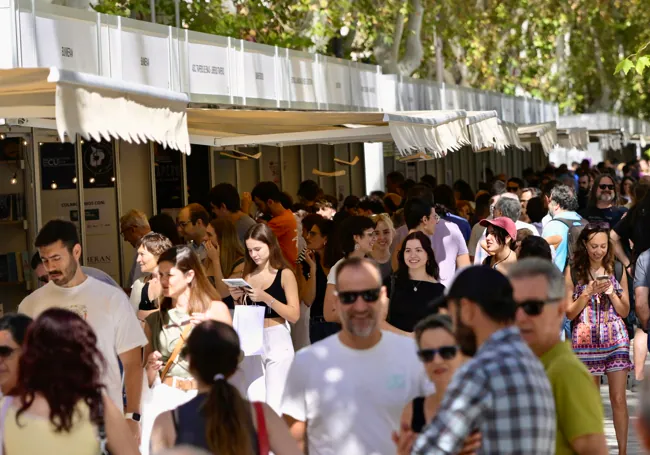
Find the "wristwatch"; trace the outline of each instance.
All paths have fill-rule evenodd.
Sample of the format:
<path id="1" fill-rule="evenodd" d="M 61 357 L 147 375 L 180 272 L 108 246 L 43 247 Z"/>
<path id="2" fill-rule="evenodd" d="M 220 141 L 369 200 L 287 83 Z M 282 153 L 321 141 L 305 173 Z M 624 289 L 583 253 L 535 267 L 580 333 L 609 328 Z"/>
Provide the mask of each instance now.
<path id="1" fill-rule="evenodd" d="M 141 415 L 138 413 L 126 413 L 125 416 L 126 419 L 128 419 L 138 422 L 142 421 L 141 420 Z"/>

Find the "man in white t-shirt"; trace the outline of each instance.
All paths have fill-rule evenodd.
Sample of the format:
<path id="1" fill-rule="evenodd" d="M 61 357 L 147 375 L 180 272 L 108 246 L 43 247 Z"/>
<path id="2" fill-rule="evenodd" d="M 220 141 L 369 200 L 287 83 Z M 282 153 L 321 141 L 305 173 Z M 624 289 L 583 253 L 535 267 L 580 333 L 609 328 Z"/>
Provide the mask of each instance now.
<path id="1" fill-rule="evenodd" d="M 351 257 L 338 266 L 336 281 L 337 299 L 335 304 L 343 326 L 340 332 L 301 350 L 296 355 L 287 378 L 281 409 L 292 434 L 301 446 L 308 445 L 310 455 L 363 455 L 395 453 L 396 448 L 391 439 L 392 432 L 398 429 L 404 406 L 416 397 L 429 395 L 435 391 L 415 353 L 417 349 L 413 339 L 379 329 L 379 322 L 387 309 L 388 301 L 379 270 L 372 260 Z"/>
<path id="2" fill-rule="evenodd" d="M 60 220 L 52 220 L 45 225 L 38 234 L 35 243 L 49 276 L 49 283 L 26 297 L 19 306 L 18 311 L 33 318 L 38 317 L 43 311 L 54 307 L 66 309 L 78 314 L 87 321 L 96 333 L 98 347 L 107 363 L 102 378 L 108 395 L 119 409 L 123 409 L 122 386 L 117 356 L 123 365 L 127 405 L 125 417 L 135 437 L 139 438 L 140 403 L 143 379 L 143 370 L 141 360 L 141 347 L 147 344 L 147 340 L 125 293 L 121 290 L 84 274 L 79 263 L 82 251 L 75 225 L 71 222 Z"/>

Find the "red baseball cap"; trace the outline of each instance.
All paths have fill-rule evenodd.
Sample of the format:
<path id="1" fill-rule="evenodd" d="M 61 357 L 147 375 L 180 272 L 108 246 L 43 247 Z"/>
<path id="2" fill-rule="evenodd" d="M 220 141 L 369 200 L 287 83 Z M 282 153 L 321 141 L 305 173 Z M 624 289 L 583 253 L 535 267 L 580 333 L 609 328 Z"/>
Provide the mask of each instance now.
<path id="1" fill-rule="evenodd" d="M 480 225 L 486 227 L 489 225 L 499 227 L 505 230 L 511 238 L 511 239 L 516 240 L 517 236 L 517 229 L 515 223 L 510 218 L 504 217 L 500 217 L 490 220 L 487 219 L 481 220 Z"/>

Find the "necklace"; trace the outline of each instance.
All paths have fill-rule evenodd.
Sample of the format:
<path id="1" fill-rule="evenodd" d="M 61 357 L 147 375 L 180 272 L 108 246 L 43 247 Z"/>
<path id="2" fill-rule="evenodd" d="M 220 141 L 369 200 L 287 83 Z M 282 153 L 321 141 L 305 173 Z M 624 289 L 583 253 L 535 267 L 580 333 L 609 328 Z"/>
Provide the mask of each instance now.
<path id="1" fill-rule="evenodd" d="M 414 292 L 417 292 L 418 290 L 418 285 L 423 281 L 421 280 L 419 281 L 415 284 L 413 288 Z"/>
<path id="2" fill-rule="evenodd" d="M 510 250 L 509 254 L 503 259 L 499 261 L 498 261 L 491 266 L 493 267 L 491 268 L 496 269 L 497 265 L 507 260 L 509 260 L 508 259 L 512 253 L 512 250 Z"/>

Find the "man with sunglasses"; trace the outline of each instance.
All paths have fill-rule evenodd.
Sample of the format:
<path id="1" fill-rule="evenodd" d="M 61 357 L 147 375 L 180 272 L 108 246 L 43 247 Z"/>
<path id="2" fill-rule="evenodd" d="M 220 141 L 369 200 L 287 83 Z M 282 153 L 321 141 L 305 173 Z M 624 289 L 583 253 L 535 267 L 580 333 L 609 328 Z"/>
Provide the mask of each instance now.
<path id="1" fill-rule="evenodd" d="M 567 454 L 604 455 L 608 453 L 604 430 L 604 415 L 599 391 L 587 369 L 573 352 L 570 343 L 561 342 L 559 332 L 568 302 L 564 275 L 551 262 L 537 258 L 528 258 L 514 264 L 508 273 L 513 287 L 513 295 L 517 306 L 515 321 L 522 337 L 541 361 L 551 384 L 555 400 L 557 425 L 556 454 L 560 455 Z"/>
<path id="2" fill-rule="evenodd" d="M 463 354 L 474 357 L 458 369 L 448 387 L 442 402 L 433 420 L 423 431 L 413 445 L 412 455 L 445 454 L 459 454 L 467 437 L 478 429 L 482 436 L 480 453 L 493 454 L 554 455 L 556 429 L 554 400 L 552 390 L 541 363 L 526 344 L 513 323 L 516 311 L 512 288 L 506 276 L 488 267 L 475 266 L 464 270 L 456 277 L 444 298 L 453 321 L 457 341 Z"/>
<path id="3" fill-rule="evenodd" d="M 399 428 L 401 414 L 404 406 L 416 397 L 431 395 L 434 389 L 416 355 L 417 350 L 413 339 L 381 330 L 379 323 L 386 316 L 388 301 L 379 270 L 374 261 L 362 258 L 350 258 L 342 262 L 336 272 L 336 310 L 343 326 L 340 332 L 299 351 L 296 355 L 287 378 L 282 403 L 283 416 L 293 435 L 305 452 L 315 455 L 364 454 L 384 454 L 395 453 L 395 447 L 390 435 Z"/>
<path id="4" fill-rule="evenodd" d="M 593 223 L 598 222 L 602 222 L 606 223 L 612 228 L 619 222 L 627 211 L 627 208 L 618 206 L 618 193 L 614 179 L 608 173 L 597 177 L 591 189 L 587 207 L 580 213 L 582 217 Z"/>

